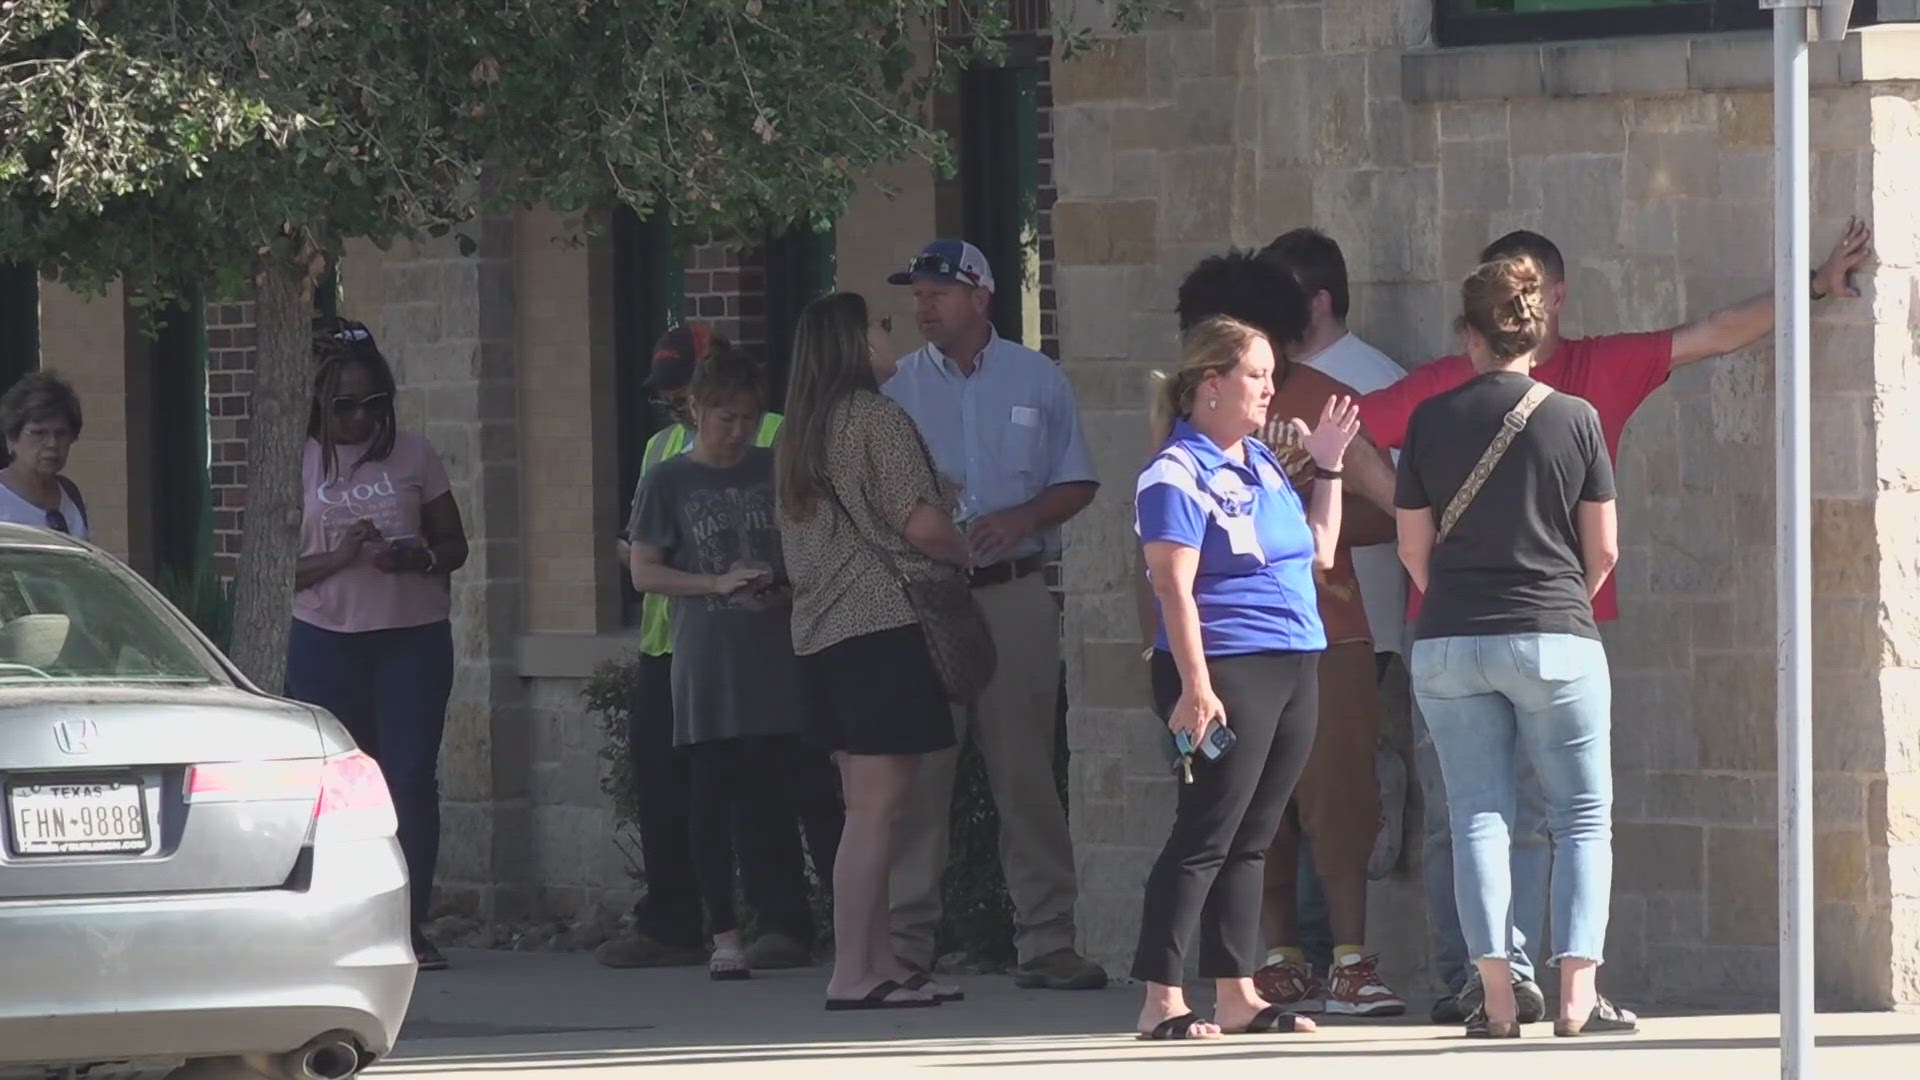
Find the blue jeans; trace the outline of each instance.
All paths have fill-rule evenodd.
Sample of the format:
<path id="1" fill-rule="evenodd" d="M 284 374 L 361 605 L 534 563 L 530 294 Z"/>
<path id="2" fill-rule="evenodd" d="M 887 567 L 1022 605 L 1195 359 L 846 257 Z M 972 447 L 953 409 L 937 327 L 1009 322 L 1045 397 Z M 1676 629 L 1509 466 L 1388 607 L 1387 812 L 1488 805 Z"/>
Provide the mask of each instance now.
<path id="1" fill-rule="evenodd" d="M 1519 902 L 1510 861 L 1516 822 L 1520 763 L 1531 763 L 1545 801 L 1554 854 L 1550 885 L 1554 961 L 1569 956 L 1599 961 L 1603 957 L 1612 875 L 1611 828 L 1610 675 L 1601 642 L 1565 634 L 1516 634 L 1428 639 L 1416 643 L 1411 655 L 1413 686 L 1444 775 L 1456 859 L 1454 898 L 1469 957 L 1502 958 L 1512 954 L 1511 929 Z"/>
<path id="2" fill-rule="evenodd" d="M 412 920 L 416 927 L 427 920 L 439 844 L 440 814 L 437 766 L 448 701 L 452 690 L 454 662 L 450 621 L 414 627 L 351 633 L 329 631 L 294 619 L 287 656 L 286 696 L 326 709 L 341 722 L 358 745 L 380 764 L 395 805 L 399 842 L 408 866 Z"/>
<path id="3" fill-rule="evenodd" d="M 1448 798 L 1439 758 L 1416 695 L 1411 709 L 1415 742 L 1415 770 L 1422 790 L 1423 822 L 1422 876 L 1436 973 L 1452 995 L 1461 992 L 1475 972 L 1470 964 L 1455 897 L 1453 836 L 1447 812 Z M 1510 856 L 1514 917 L 1509 932 L 1509 957 L 1514 977 L 1532 980 L 1536 973 L 1527 947 L 1541 942 L 1551 858 L 1546 825 L 1546 807 L 1530 763 L 1523 757 L 1517 764 L 1516 810 Z"/>

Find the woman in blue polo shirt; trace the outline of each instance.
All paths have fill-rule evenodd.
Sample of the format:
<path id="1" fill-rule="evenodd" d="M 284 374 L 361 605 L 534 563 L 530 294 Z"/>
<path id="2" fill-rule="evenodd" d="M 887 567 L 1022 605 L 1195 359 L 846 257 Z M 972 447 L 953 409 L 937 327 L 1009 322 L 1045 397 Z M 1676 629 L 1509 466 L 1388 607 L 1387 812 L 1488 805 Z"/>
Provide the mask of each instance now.
<path id="1" fill-rule="evenodd" d="M 1341 521 L 1341 465 L 1359 425 L 1357 408 L 1346 398 L 1331 399 L 1312 432 L 1296 419 L 1292 432 L 1317 466 L 1309 504 L 1304 507 L 1273 452 L 1252 437 L 1264 424 L 1273 392 L 1274 349 L 1262 332 L 1235 320 L 1214 317 L 1188 331 L 1180 371 L 1163 379 L 1154 414 L 1166 441 L 1138 479 L 1135 518 L 1162 625 L 1150 661 L 1155 704 L 1176 741 L 1203 748 L 1225 728 L 1236 741 L 1216 758 L 1200 750 L 1183 756 L 1176 814 L 1167 842 L 1148 879 L 1133 976 L 1148 985 L 1138 1029 L 1144 1039 L 1178 1039 L 1313 1030 L 1312 1021 L 1283 1012 L 1259 997 L 1251 979 L 1263 956 L 1260 920 L 1264 859 L 1313 743 L 1317 713 L 1317 661 L 1327 642 L 1317 609 L 1314 569 L 1332 567 Z M 1200 931 L 1199 975 L 1217 981 L 1216 1017 L 1205 1022 L 1187 1008 L 1182 989 L 1186 944 Z"/>

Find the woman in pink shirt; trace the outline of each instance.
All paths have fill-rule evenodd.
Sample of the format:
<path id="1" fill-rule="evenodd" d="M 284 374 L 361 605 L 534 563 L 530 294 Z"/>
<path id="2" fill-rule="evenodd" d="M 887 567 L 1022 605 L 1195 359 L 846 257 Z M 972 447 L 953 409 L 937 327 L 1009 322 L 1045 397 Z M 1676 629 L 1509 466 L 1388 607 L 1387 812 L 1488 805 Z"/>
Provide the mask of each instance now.
<path id="1" fill-rule="evenodd" d="M 461 518 L 440 458 L 423 434 L 398 428 L 394 412 L 395 378 L 364 325 L 344 321 L 316 341 L 317 367 L 303 462 L 303 524 L 286 679 L 287 696 L 328 709 L 381 765 L 394 799 L 410 880 L 414 948 L 422 970 L 444 969 L 446 961 L 423 933 L 437 858 L 439 831 L 438 755 L 453 675 L 449 575 L 467 561 L 468 549 Z"/>

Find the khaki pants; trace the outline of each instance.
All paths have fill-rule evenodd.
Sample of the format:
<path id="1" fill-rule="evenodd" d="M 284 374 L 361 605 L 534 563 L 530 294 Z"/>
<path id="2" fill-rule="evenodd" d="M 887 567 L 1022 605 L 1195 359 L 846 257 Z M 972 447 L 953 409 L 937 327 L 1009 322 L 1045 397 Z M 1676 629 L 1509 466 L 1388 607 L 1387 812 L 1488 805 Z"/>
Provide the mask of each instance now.
<path id="1" fill-rule="evenodd" d="M 956 735 L 963 742 L 971 738 L 980 751 L 1001 823 L 999 845 L 1002 866 L 1015 912 L 1015 944 L 1022 963 L 1074 945 L 1075 872 L 1068 826 L 1052 772 L 1059 685 L 1058 611 L 1040 573 L 976 590 L 999 654 L 996 675 L 973 710 L 955 710 Z M 896 955 L 926 968 L 934 961 L 935 936 L 942 912 L 941 886 L 948 859 L 949 825 L 959 747 L 924 757 L 908 807 L 898 825 L 890 880 L 891 924 Z"/>

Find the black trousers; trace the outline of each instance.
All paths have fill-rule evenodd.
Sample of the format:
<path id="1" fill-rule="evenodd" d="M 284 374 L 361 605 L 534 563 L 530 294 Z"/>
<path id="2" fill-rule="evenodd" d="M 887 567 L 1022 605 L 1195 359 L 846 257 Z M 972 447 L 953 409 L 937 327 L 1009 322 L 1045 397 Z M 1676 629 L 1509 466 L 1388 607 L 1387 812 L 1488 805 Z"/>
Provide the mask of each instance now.
<path id="1" fill-rule="evenodd" d="M 736 738 L 697 743 L 684 749 L 690 760 L 692 788 L 691 836 L 695 873 L 709 932 L 717 934 L 739 929 L 734 900 L 736 837 L 741 881 L 761 932 L 780 932 L 810 945 L 816 934 L 801 847 L 802 829 L 823 888 L 829 888 L 845 817 L 830 760 L 822 749 L 794 735 Z"/>
<path id="2" fill-rule="evenodd" d="M 1250 977 L 1264 958 L 1260 921 L 1264 862 L 1313 744 L 1318 719 L 1318 652 L 1260 654 L 1208 659 L 1209 677 L 1238 743 L 1218 761 L 1192 756 L 1193 784 L 1180 784 L 1175 819 L 1165 845 L 1148 878 L 1132 977 L 1169 986 L 1184 983 L 1186 949 L 1197 928 L 1200 936 L 1199 973 L 1204 979 Z M 1157 652 L 1150 667 L 1157 712 L 1168 718 L 1181 692 L 1181 680 L 1170 654 Z"/>
<path id="3" fill-rule="evenodd" d="M 691 846 L 690 775 L 688 756 L 673 745 L 673 706 L 671 686 L 672 656 L 642 656 L 630 713 L 629 728 L 630 759 L 637 793 L 637 823 L 646 889 L 635 910 L 637 930 L 658 942 L 678 948 L 699 948 L 703 944 L 700 901 Z"/>

